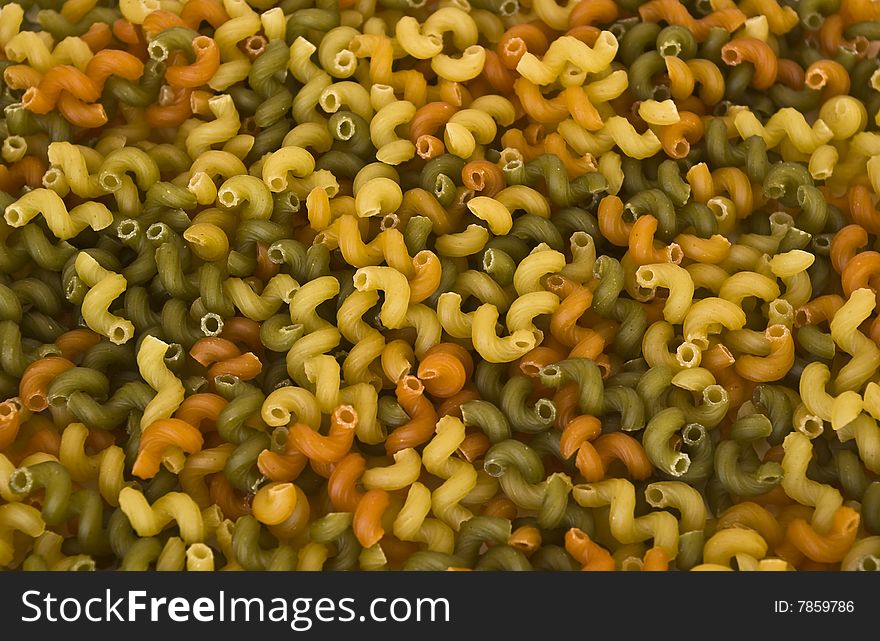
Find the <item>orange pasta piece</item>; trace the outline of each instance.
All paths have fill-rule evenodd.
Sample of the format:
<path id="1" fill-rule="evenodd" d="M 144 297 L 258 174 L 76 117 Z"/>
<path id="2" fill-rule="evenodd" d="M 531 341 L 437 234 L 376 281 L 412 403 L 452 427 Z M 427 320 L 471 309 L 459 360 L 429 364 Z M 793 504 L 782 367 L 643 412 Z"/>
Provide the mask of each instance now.
<path id="1" fill-rule="evenodd" d="M 169 418 L 155 421 L 146 427 L 141 434 L 137 457 L 132 468 L 132 474 L 143 479 L 152 478 L 159 471 L 163 455 L 169 447 L 176 446 L 190 454 L 200 450 L 204 442 L 201 432 L 195 427 L 179 419 Z"/>
<path id="2" fill-rule="evenodd" d="M 133 55 L 123 51 L 107 49 L 97 52 L 89 61 L 84 72 L 93 82 L 99 93 L 103 90 L 106 81 L 112 74 L 133 81 L 137 80 L 144 74 L 144 63 Z"/>
<path id="3" fill-rule="evenodd" d="M 101 341 L 101 336 L 95 332 L 86 328 L 79 328 L 81 329 L 70 330 L 62 334 L 55 340 L 55 344 L 61 351 L 64 358 L 71 360 L 86 352 L 92 347 Z"/>
<path id="4" fill-rule="evenodd" d="M 36 360 L 25 369 L 19 384 L 19 396 L 24 407 L 34 412 L 42 411 L 49 407 L 47 392 L 49 384 L 61 373 L 75 367 L 74 363 L 65 358 L 54 356 L 50 356 Z"/>
<path id="5" fill-rule="evenodd" d="M 174 417 L 196 427 L 204 433 L 216 429 L 216 421 L 221 411 L 228 403 L 223 397 L 212 393 L 196 393 L 184 399 L 175 412 Z"/>
<path id="6" fill-rule="evenodd" d="M 168 83 L 173 87 L 194 88 L 206 84 L 216 72 L 220 63 L 220 52 L 213 39 L 207 36 L 196 36 L 191 43 L 195 56 L 195 62 L 189 65 L 168 67 L 165 76 Z"/>
<path id="7" fill-rule="evenodd" d="M 12 399 L 0 403 L 0 453 L 13 443 L 18 435 L 21 424 L 21 410 L 19 404 Z"/>
<path id="8" fill-rule="evenodd" d="M 108 122 L 108 118 L 104 106 L 99 103 L 88 104 L 68 93 L 64 92 L 60 96 L 57 101 L 55 106 L 64 118 L 73 125 L 87 129 L 92 129 L 100 127 Z"/>
<path id="9" fill-rule="evenodd" d="M 447 398 L 459 392 L 473 373 L 473 362 L 469 353 L 459 345 L 452 343 L 440 343 L 426 352 L 420 363 L 417 374 L 428 393 L 439 398 Z"/>
<path id="10" fill-rule="evenodd" d="M 649 214 L 639 216 L 632 225 L 629 241 L 629 255 L 635 266 L 643 265 L 652 263 L 669 262 L 676 264 L 680 263 L 683 257 L 681 249 L 675 242 L 671 243 L 667 246 L 663 246 L 659 242 L 655 242 L 654 238 L 658 225 L 657 219 Z"/>
<path id="11" fill-rule="evenodd" d="M 757 89 L 767 89 L 775 83 L 778 71 L 778 60 L 776 55 L 767 43 L 755 38 L 736 38 L 723 46 L 721 52 L 722 59 L 727 65 L 736 66 L 745 62 L 751 63 L 756 68 L 751 84 Z"/>
<path id="12" fill-rule="evenodd" d="M 247 497 L 237 491 L 231 484 L 223 473 L 218 473 L 213 475 L 208 483 L 211 502 L 220 508 L 226 518 L 234 520 L 251 513 L 250 501 Z"/>
<path id="13" fill-rule="evenodd" d="M 171 92 L 170 97 L 163 101 L 161 95 L 159 104 L 154 104 L 147 107 L 144 113 L 145 120 L 150 127 L 157 128 L 170 128 L 179 126 L 192 115 L 192 109 L 190 103 L 191 89 L 180 89 Z"/>
<path id="14" fill-rule="evenodd" d="M 703 120 L 695 114 L 687 111 L 679 111 L 680 119 L 678 123 L 661 128 L 659 138 L 666 154 L 672 158 L 678 159 L 686 157 L 690 151 L 691 145 L 697 142 L 703 137 L 704 131 Z"/>
<path id="15" fill-rule="evenodd" d="M 506 496 L 500 495 L 489 500 L 483 507 L 481 511 L 481 515 L 494 516 L 511 520 L 515 519 L 519 510 L 514 503 Z"/>
<path id="16" fill-rule="evenodd" d="M 847 225 L 841 229 L 835 234 L 831 244 L 829 255 L 833 267 L 840 275 L 846 267 L 851 259 L 863 248 L 867 246 L 868 242 L 868 238 L 867 231 L 859 225 Z"/>
<path id="17" fill-rule="evenodd" d="M 542 542 L 542 538 L 540 530 L 533 526 L 521 526 L 511 533 L 510 537 L 508 537 L 507 544 L 521 551 L 527 556 L 529 556 L 540 548 Z"/>
<path id="18" fill-rule="evenodd" d="M 496 164 L 483 160 L 476 160 L 468 163 L 463 167 L 461 175 L 463 183 L 465 187 L 472 190 L 478 195 L 486 196 L 490 197 L 494 196 L 506 186 L 506 182 L 503 174 L 501 170 Z"/>
<path id="19" fill-rule="evenodd" d="M 502 63 L 507 69 L 515 70 L 521 58 L 528 52 L 538 55 L 543 55 L 549 46 L 549 40 L 544 31 L 536 23 L 528 23 L 514 26 L 505 31 L 497 45 L 497 52 Z"/>
<path id="20" fill-rule="evenodd" d="M 642 571 L 667 571 L 669 568 L 669 564 L 670 560 L 667 553 L 662 547 L 654 546 L 646 552 L 643 558 L 643 562 Z"/>
<path id="21" fill-rule="evenodd" d="M 856 538 L 860 521 L 859 513 L 851 508 L 845 506 L 839 508 L 834 514 L 830 531 L 824 535 L 817 533 L 805 519 L 795 519 L 788 527 L 786 534 L 787 540 L 809 559 L 822 563 L 835 563 L 841 561 L 852 546 Z"/>
<path id="22" fill-rule="evenodd" d="M 844 293 L 848 298 L 855 290 L 862 288 L 872 288 L 871 281 L 880 275 L 880 253 L 873 251 L 865 251 L 857 254 L 850 260 L 847 263 L 841 274 L 841 283 Z"/>
<path id="23" fill-rule="evenodd" d="M 440 260 L 435 253 L 428 250 L 424 250 L 417 253 L 412 259 L 412 263 L 415 275 L 409 282 L 410 290 L 410 303 L 414 304 L 422 302 L 433 294 L 440 285 L 442 274 L 442 266 Z"/>
<path id="24" fill-rule="evenodd" d="M 408 375 L 401 378 L 396 387 L 396 394 L 398 402 L 411 418 L 409 422 L 393 430 L 388 436 L 385 442 L 385 449 L 388 454 L 393 454 L 400 450 L 421 445 L 431 439 L 434 433 L 438 415 L 432 403 L 424 397 L 425 388 L 422 382 L 416 377 Z"/>
<path id="25" fill-rule="evenodd" d="M 352 525 L 352 529 L 361 545 L 366 548 L 371 547 L 380 541 L 385 533 L 381 523 L 382 517 L 390 502 L 388 492 L 380 489 L 374 489 L 366 492 L 362 497 L 355 510 Z"/>
<path id="26" fill-rule="evenodd" d="M 614 571 L 616 567 L 614 559 L 608 551 L 592 541 L 588 534 L 577 528 L 570 528 L 565 535 L 565 549 L 582 567 L 582 571 Z"/>
<path id="27" fill-rule="evenodd" d="M 48 167 L 44 161 L 34 156 L 25 156 L 8 167 L 0 164 L 0 189 L 12 194 L 16 193 L 25 185 L 32 188 L 40 187 L 43 175 Z"/>
<path id="28" fill-rule="evenodd" d="M 848 201 L 849 209 L 852 221 L 862 227 L 870 233 L 880 233 L 880 213 L 874 205 L 871 191 L 867 186 L 860 184 L 853 184 L 848 191 Z"/>
<path id="29" fill-rule="evenodd" d="M 328 480 L 327 487 L 328 496 L 335 510 L 342 512 L 355 512 L 364 495 L 358 490 L 357 484 L 366 468 L 366 462 L 363 456 L 357 453 L 350 453 L 340 460 L 335 466 Z"/>
<path id="30" fill-rule="evenodd" d="M 623 216 L 624 207 L 621 199 L 613 195 L 607 195 L 600 202 L 598 210 L 598 220 L 600 231 L 603 237 L 613 244 L 620 247 L 624 247 L 628 246 L 632 229 L 632 225 L 624 221 Z"/>
<path id="31" fill-rule="evenodd" d="M 665 22 L 672 25 L 684 26 L 692 32 L 698 42 L 704 41 L 713 27 L 721 27 L 732 33 L 746 22 L 747 16 L 738 9 L 732 8 L 716 11 L 700 19 L 695 19 L 688 11 L 685 5 L 676 0 L 651 0 L 638 8 L 639 16 L 646 22 Z"/>
<path id="32" fill-rule="evenodd" d="M 296 446 L 288 436 L 283 452 L 274 452 L 270 450 L 264 450 L 257 456 L 257 467 L 264 476 L 273 481 L 289 482 L 295 480 L 302 472 L 308 462 L 308 458 Z"/>
<path id="33" fill-rule="evenodd" d="M 92 79 L 75 67 L 70 65 L 60 65 L 48 71 L 43 77 L 37 87 L 32 87 L 25 91 L 22 100 L 24 108 L 34 113 L 41 114 L 46 114 L 54 108 L 63 91 L 68 92 L 74 97 L 88 103 L 96 101 L 100 96 L 100 91 Z"/>
<path id="34" fill-rule="evenodd" d="M 349 405 L 341 405 L 332 412 L 330 429 L 328 435 L 324 436 L 307 425 L 298 422 L 289 428 L 288 441 L 313 462 L 324 463 L 336 463 L 347 454 L 351 448 L 358 419 L 357 414 L 353 407 Z"/>

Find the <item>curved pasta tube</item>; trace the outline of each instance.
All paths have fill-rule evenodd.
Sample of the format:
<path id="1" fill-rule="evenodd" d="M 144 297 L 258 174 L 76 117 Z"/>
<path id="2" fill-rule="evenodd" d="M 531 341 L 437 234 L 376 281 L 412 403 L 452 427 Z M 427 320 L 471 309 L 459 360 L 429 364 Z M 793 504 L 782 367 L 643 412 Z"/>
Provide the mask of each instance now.
<path id="1" fill-rule="evenodd" d="M 813 447 L 809 438 L 798 432 L 792 432 L 786 436 L 783 443 L 784 453 L 781 463 L 783 471 L 782 486 L 787 495 L 799 503 L 815 508 L 812 518 L 812 525 L 821 534 L 830 531 L 834 514 L 843 503 L 843 498 L 838 490 L 829 485 L 810 480 L 807 475 L 807 467 L 812 457 Z"/>
<path id="2" fill-rule="evenodd" d="M 704 348 L 708 346 L 708 335 L 720 331 L 721 327 L 731 330 L 741 329 L 746 323 L 745 314 L 741 308 L 733 303 L 717 297 L 710 297 L 698 301 L 691 306 L 686 315 L 683 322 L 684 338 Z"/>
<path id="3" fill-rule="evenodd" d="M 808 124 L 802 113 L 793 108 L 787 107 L 781 109 L 771 116 L 766 124 L 762 124 L 754 114 L 748 110 L 739 111 L 734 117 L 734 125 L 744 141 L 751 136 L 756 135 L 762 138 L 766 143 L 769 149 L 776 147 L 786 140 L 790 141 L 800 153 L 810 154 L 833 138 L 833 133 L 826 123 L 818 118 L 812 125 Z"/>
<path id="4" fill-rule="evenodd" d="M 231 96 L 224 94 L 211 98 L 208 102 L 208 106 L 215 117 L 214 121 L 201 124 L 192 129 L 186 139 L 186 150 L 190 157 L 194 159 L 210 149 L 213 144 L 224 143 L 236 135 L 241 125 L 240 117 Z"/>
<path id="5" fill-rule="evenodd" d="M 366 489 L 380 489 L 388 491 L 398 490 L 411 485 L 418 479 L 421 468 L 421 457 L 413 448 L 407 448 L 393 453 L 394 463 L 388 466 L 371 468 L 365 471 L 362 477 L 362 483 Z"/>
<path id="6" fill-rule="evenodd" d="M 396 329 L 404 326 L 409 305 L 410 295 L 409 282 L 403 274 L 392 268 L 371 266 L 359 269 L 354 276 L 354 285 L 357 290 L 363 292 L 380 290 L 384 292 L 385 298 L 380 311 L 380 318 L 384 326 L 390 329 Z"/>
<path id="7" fill-rule="evenodd" d="M 11 227 L 22 227 L 42 213 L 51 232 L 60 240 L 66 240 L 72 238 L 88 227 L 96 231 L 104 229 L 113 223 L 112 215 L 105 205 L 94 201 L 81 204 L 69 210 L 59 195 L 53 191 L 45 188 L 38 188 L 27 193 L 13 203 L 7 206 L 4 213 L 4 218 Z"/>
<path id="8" fill-rule="evenodd" d="M 82 197 L 96 197 L 105 191 L 96 172 L 92 174 L 89 169 L 90 160 L 103 162 L 92 155 L 99 155 L 89 148 L 85 148 L 68 142 L 58 141 L 49 144 L 48 153 L 49 162 L 62 171 L 67 183 L 73 193 Z"/>
<path id="9" fill-rule="evenodd" d="M 152 335 L 146 335 L 142 341 L 137 353 L 137 364 L 141 376 L 157 393 L 145 408 L 140 423 L 142 429 L 146 429 L 150 425 L 157 420 L 170 417 L 177 409 L 184 400 L 185 390 L 182 383 L 167 366 L 164 359 L 170 345 Z"/>
<path id="10" fill-rule="evenodd" d="M 0 506 L 0 567 L 6 567 L 12 560 L 15 552 L 13 537 L 16 532 L 20 532 L 30 537 L 35 538 L 41 535 L 45 530 L 45 524 L 39 510 L 29 505 L 21 503 L 12 503 Z"/>
<path id="11" fill-rule="evenodd" d="M 315 168 L 315 159 L 307 150 L 296 146 L 288 146 L 275 151 L 266 158 L 262 165 L 262 179 L 268 185 L 270 190 L 275 193 L 285 191 L 290 186 L 288 177 L 290 173 L 299 178 L 304 178 L 313 172 Z"/>
<path id="12" fill-rule="evenodd" d="M 139 536 L 144 537 L 157 535 L 172 523 L 176 524 L 179 529 L 181 539 L 188 544 L 203 542 L 205 538 L 205 527 L 201 511 L 191 497 L 186 494 L 178 492 L 169 492 L 158 499 L 151 505 L 140 491 L 130 487 L 122 488 L 119 497 L 119 506 Z"/>
<path id="13" fill-rule="evenodd" d="M 635 500 L 635 488 L 630 481 L 623 479 L 609 479 L 597 483 L 577 485 L 572 490 L 573 497 L 579 505 L 592 508 L 610 506 L 609 516 L 611 533 L 620 544 L 638 543 L 653 538 L 654 545 L 663 549 L 671 560 L 678 555 L 678 521 L 671 513 L 663 511 L 652 512 L 638 518 L 634 518 Z"/>
<path id="14" fill-rule="evenodd" d="M 184 421 L 174 418 L 158 419 L 143 429 L 140 439 L 137 457 L 132 468 L 132 474 L 144 479 L 152 478 L 158 473 L 165 453 L 170 447 L 177 447 L 189 454 L 193 453 L 201 449 L 204 440 L 200 431 L 195 427 Z"/>
<path id="15" fill-rule="evenodd" d="M 497 306 L 487 303 L 480 306 L 473 314 L 471 339 L 476 350 L 486 361 L 493 363 L 506 363 L 514 361 L 527 353 L 534 348 L 536 343 L 534 334 L 527 330 L 517 330 L 510 335 L 502 338 L 497 335 L 496 330 L 499 314 Z"/>
<path id="16" fill-rule="evenodd" d="M 422 461 L 428 472 L 446 481 L 432 493 L 432 508 L 435 515 L 457 531 L 462 523 L 473 516 L 471 512 L 459 504 L 477 485 L 477 472 L 473 465 L 453 456 L 465 437 L 465 427 L 461 420 L 451 416 L 445 416 L 438 421 L 436 428 L 436 435 L 425 447 L 422 454 Z"/>
<path id="17" fill-rule="evenodd" d="M 299 284 L 290 275 L 284 274 L 277 274 L 270 279 L 261 293 L 257 294 L 248 283 L 239 278 L 230 278 L 223 282 L 223 290 L 235 306 L 247 317 L 253 320 L 260 321 L 266 320 L 276 313 L 283 304 L 289 304 L 299 288 Z"/>
<path id="18" fill-rule="evenodd" d="M 640 266 L 636 271 L 636 281 L 639 286 L 653 290 L 660 288 L 665 288 L 669 290 L 669 295 L 663 307 L 663 316 L 666 321 L 673 324 L 679 324 L 683 322 L 693 304 L 694 284 L 689 273 L 683 267 L 670 263 L 658 263 Z"/>
<path id="19" fill-rule="evenodd" d="M 432 497 L 431 492 L 426 486 L 419 482 L 415 482 L 410 486 L 405 503 L 395 518 L 393 525 L 393 532 L 396 537 L 404 541 L 412 541 L 426 544 L 428 550 L 447 554 L 451 554 L 454 550 L 454 531 L 447 524 L 440 520 L 432 518 L 427 518 L 432 508 Z"/>
<path id="20" fill-rule="evenodd" d="M 835 382 L 835 389 L 839 392 L 859 389 L 876 371 L 880 364 L 880 350 L 874 342 L 859 331 L 858 326 L 875 310 L 876 296 L 872 289 L 863 288 L 854 291 L 846 302 L 835 314 L 830 323 L 831 336 L 838 346 L 853 357 L 838 373 Z"/>
<path id="21" fill-rule="evenodd" d="M 604 31 L 599 34 L 593 48 L 571 36 L 563 36 L 553 41 L 547 51 L 541 59 L 529 52 L 525 53 L 517 64 L 516 70 L 521 76 L 537 85 L 547 85 L 555 82 L 569 63 L 585 73 L 595 73 L 606 70 L 617 53 L 618 41 L 611 32 Z"/>
<path id="22" fill-rule="evenodd" d="M 124 479 L 125 454 L 121 447 L 112 445 L 91 456 L 86 453 L 86 440 L 89 434 L 88 428 L 81 423 L 72 423 L 63 430 L 58 457 L 62 465 L 69 470 L 73 479 L 82 484 L 97 481 L 99 491 L 104 500 L 113 507 L 118 506 L 118 496 L 121 489 L 129 483 Z"/>
<path id="23" fill-rule="evenodd" d="M 127 289 L 127 280 L 121 275 L 110 271 L 100 266 L 94 258 L 85 252 L 80 252 L 75 261 L 75 269 L 80 279 L 89 288 L 83 299 L 82 306 L 83 318 L 90 329 L 108 338 L 115 344 L 124 344 L 133 337 L 135 328 L 132 322 L 109 312 L 109 306 Z"/>
<path id="24" fill-rule="evenodd" d="M 504 235 L 510 232 L 513 225 L 513 219 L 510 210 L 501 202 L 497 198 L 493 198 L 482 196 L 477 196 L 468 201 L 467 207 L 474 215 L 487 223 L 491 232 L 496 235 Z"/>

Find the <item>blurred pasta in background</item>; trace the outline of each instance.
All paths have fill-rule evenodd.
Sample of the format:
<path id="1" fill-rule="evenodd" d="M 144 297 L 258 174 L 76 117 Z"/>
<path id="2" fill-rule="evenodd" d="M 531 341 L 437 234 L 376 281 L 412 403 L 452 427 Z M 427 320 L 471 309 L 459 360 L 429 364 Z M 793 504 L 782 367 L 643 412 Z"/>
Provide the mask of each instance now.
<path id="1" fill-rule="evenodd" d="M 34 570 L 880 570 L 880 208 L 880 3 L 865 0 L 153 0 L 21 0 L 0 6 L 0 569 Z"/>

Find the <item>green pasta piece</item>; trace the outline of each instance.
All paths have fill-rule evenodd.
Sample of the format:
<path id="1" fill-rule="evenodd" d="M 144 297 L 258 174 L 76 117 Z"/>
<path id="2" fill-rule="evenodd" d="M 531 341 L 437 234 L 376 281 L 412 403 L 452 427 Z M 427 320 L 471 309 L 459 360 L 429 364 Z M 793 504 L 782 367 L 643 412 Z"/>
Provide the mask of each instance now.
<path id="1" fill-rule="evenodd" d="M 575 383 L 579 390 L 579 408 L 582 413 L 600 417 L 604 411 L 604 385 L 602 379 L 601 372 L 596 364 L 588 359 L 578 358 L 576 359 L 568 359 L 543 367 L 538 375 L 541 383 L 549 387 L 558 388 L 567 383 Z"/>
<path id="2" fill-rule="evenodd" d="M 496 444 L 511 438 L 511 427 L 504 413 L 492 403 L 482 400 L 474 400 L 463 403 L 460 408 L 462 420 L 466 426 L 479 428 L 489 439 L 492 444 Z"/>
<path id="3" fill-rule="evenodd" d="M 499 405 L 514 431 L 530 434 L 541 432 L 551 428 L 556 417 L 556 405 L 552 400 L 544 398 L 538 399 L 531 407 L 527 402 L 532 389 L 531 379 L 523 375 L 510 378 L 504 385 L 501 392 Z"/>
<path id="4" fill-rule="evenodd" d="M 40 489 L 46 490 L 42 500 L 41 514 L 45 522 L 49 525 L 59 525 L 67 519 L 70 509 L 72 486 L 72 482 L 69 471 L 56 461 L 47 461 L 30 466 L 18 468 L 9 476 L 9 489 L 23 498 Z"/>

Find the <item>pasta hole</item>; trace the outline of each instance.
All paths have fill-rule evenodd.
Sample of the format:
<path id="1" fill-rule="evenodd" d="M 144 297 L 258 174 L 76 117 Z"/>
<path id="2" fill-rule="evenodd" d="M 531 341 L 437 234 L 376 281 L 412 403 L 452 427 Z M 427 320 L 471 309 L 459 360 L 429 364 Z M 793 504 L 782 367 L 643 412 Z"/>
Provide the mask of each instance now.
<path id="1" fill-rule="evenodd" d="M 736 49 L 729 47 L 723 47 L 722 49 L 721 56 L 724 63 L 731 66 L 736 66 L 742 62 L 742 58 L 740 53 Z"/>
<path id="2" fill-rule="evenodd" d="M 8 486 L 14 493 L 21 494 L 26 494 L 31 491 L 33 484 L 33 480 L 31 472 L 25 468 L 21 468 L 12 472 L 8 480 Z"/>
<path id="3" fill-rule="evenodd" d="M 384 231 L 398 228 L 400 221 L 400 219 L 398 215 L 394 213 L 390 213 L 385 215 L 381 218 L 380 225 L 380 230 Z"/>
<path id="4" fill-rule="evenodd" d="M 506 17 L 511 16 L 515 14 L 519 11 L 519 5 L 518 1 L 514 0 L 509 0 L 502 3 L 498 10 L 501 16 Z"/>
<path id="5" fill-rule="evenodd" d="M 710 386 L 705 389 L 703 394 L 706 402 L 713 405 L 721 404 L 727 400 L 727 392 L 721 386 Z"/>
<path id="6" fill-rule="evenodd" d="M 259 56 L 265 51 L 267 44 L 265 37 L 259 35 L 255 35 L 248 38 L 247 39 L 244 46 L 247 54 L 254 58 Z M 195 49 L 195 42 L 194 47 Z"/>
<path id="7" fill-rule="evenodd" d="M 670 90 L 666 85 L 658 84 L 653 88 L 652 93 L 652 99 L 659 101 L 663 101 L 669 99 L 671 96 Z"/>
<path id="8" fill-rule="evenodd" d="M 281 247 L 277 246 L 272 246 L 267 250 L 267 255 L 270 261 L 275 264 L 283 264 L 285 260 L 285 253 Z"/>
<path id="9" fill-rule="evenodd" d="M 770 339 L 777 339 L 775 340 L 783 339 L 787 333 L 787 328 L 783 325 L 778 324 L 770 326 L 767 331 L 767 337 Z"/>
<path id="10" fill-rule="evenodd" d="M 560 371 L 558 367 L 554 365 L 547 365 L 540 372 L 542 376 L 551 377 L 556 377 L 560 375 Z"/>
<path id="11" fill-rule="evenodd" d="M 673 41 L 668 41 L 661 44 L 658 48 L 658 52 L 664 57 L 677 57 L 681 50 L 681 46 L 679 42 Z"/>
<path id="12" fill-rule="evenodd" d="M 233 207 L 238 204 L 238 199 L 232 191 L 228 189 L 221 189 L 218 195 L 218 199 L 223 206 L 229 207 Z"/>
<path id="13" fill-rule="evenodd" d="M 220 334 L 224 326 L 222 319 L 219 315 L 213 313 L 209 313 L 201 318 L 201 329 L 206 336 L 215 336 Z"/>
<path id="14" fill-rule="evenodd" d="M 127 341 L 129 337 L 128 333 L 123 327 L 117 326 L 110 331 L 109 337 L 112 343 L 121 344 Z"/>
<path id="15" fill-rule="evenodd" d="M 352 409 L 347 407 L 341 409 L 337 415 L 340 422 L 346 424 L 350 425 L 355 423 L 356 417 Z"/>
<path id="16" fill-rule="evenodd" d="M 811 12 L 802 16 L 802 24 L 810 31 L 818 31 L 824 22 L 823 16 L 817 12 Z"/>
<path id="17" fill-rule="evenodd" d="M 698 424 L 691 424 L 686 426 L 682 432 L 683 441 L 688 445 L 695 445 L 703 439 L 705 435 L 705 428 Z"/>
<path id="18" fill-rule="evenodd" d="M 484 469 L 486 473 L 493 477 L 497 478 L 503 475 L 505 470 L 504 466 L 497 462 L 491 461 L 486 461 L 484 464 Z"/>
<path id="19" fill-rule="evenodd" d="M 556 409 L 552 402 L 542 399 L 536 403 L 535 408 L 537 416 L 544 421 L 549 423 L 555 419 L 556 413 Z"/>
<path id="20" fill-rule="evenodd" d="M 348 73 L 354 70 L 357 64 L 357 60 L 353 53 L 349 50 L 345 49 L 336 54 L 334 58 L 334 64 L 338 72 Z"/>
<path id="21" fill-rule="evenodd" d="M 523 339 L 519 339 L 513 342 L 519 348 L 525 349 L 530 347 L 532 343 L 528 341 Z"/>
<path id="22" fill-rule="evenodd" d="M 579 232 L 574 233 L 571 238 L 572 244 L 577 247 L 582 249 L 590 247 L 592 243 L 592 238 L 585 232 Z"/>
<path id="23" fill-rule="evenodd" d="M 198 36 L 192 40 L 192 45 L 193 49 L 196 54 L 200 52 L 209 50 L 212 47 L 213 43 L 212 39 L 206 36 Z"/>
<path id="24" fill-rule="evenodd" d="M 520 365 L 520 371 L 527 376 L 535 378 L 534 377 L 538 376 L 541 370 L 539 366 L 533 363 L 525 362 Z"/>
<path id="25" fill-rule="evenodd" d="M 356 127 L 353 121 L 348 116 L 343 118 L 339 119 L 336 125 L 336 133 L 337 139 L 344 141 L 351 139 L 354 135 Z M 329 103 L 329 96 L 328 101 Z"/>
<path id="26" fill-rule="evenodd" d="M 672 149 L 674 157 L 679 158 L 683 158 L 687 156 L 690 150 L 690 145 L 687 141 L 682 139 L 678 141 L 673 145 Z"/>
<path id="27" fill-rule="evenodd" d="M 873 555 L 867 555 L 860 559 L 857 565 L 857 569 L 860 571 L 875 572 L 880 571 L 880 558 Z"/>
<path id="28" fill-rule="evenodd" d="M 661 506 L 664 500 L 664 493 L 661 488 L 653 487 L 648 487 L 645 491 L 645 497 L 647 501 L 651 506 L 656 507 Z"/>
<path id="29" fill-rule="evenodd" d="M 17 227 L 22 225 L 21 219 L 21 214 L 18 209 L 14 208 L 13 206 L 9 206 L 6 211 L 4 216 L 8 224 L 12 225 Z"/>
<path id="30" fill-rule="evenodd" d="M 680 476 L 684 474 L 688 471 L 690 464 L 690 458 L 686 455 L 682 454 L 676 458 L 671 467 L 671 472 L 676 476 Z"/>

